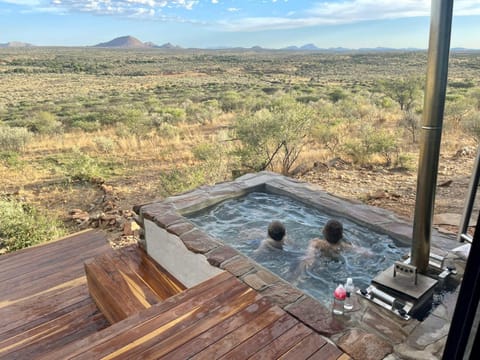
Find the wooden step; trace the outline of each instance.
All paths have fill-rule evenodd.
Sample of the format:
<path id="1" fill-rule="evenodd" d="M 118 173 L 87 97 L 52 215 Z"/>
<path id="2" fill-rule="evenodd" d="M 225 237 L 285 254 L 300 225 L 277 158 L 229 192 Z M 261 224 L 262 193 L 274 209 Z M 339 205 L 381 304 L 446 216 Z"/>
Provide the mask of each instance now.
<path id="1" fill-rule="evenodd" d="M 162 301 L 184 290 L 186 287 L 160 266 L 142 249 L 135 245 L 117 250 L 111 250 L 85 263 L 85 270 L 90 294 L 97 306 L 111 324 L 118 322 L 138 312 Z"/>

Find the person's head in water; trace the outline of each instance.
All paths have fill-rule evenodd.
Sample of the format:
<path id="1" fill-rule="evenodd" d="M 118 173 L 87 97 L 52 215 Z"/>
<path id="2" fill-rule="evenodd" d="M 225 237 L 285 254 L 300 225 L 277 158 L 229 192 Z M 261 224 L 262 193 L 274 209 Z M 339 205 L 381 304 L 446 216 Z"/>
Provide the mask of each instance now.
<path id="1" fill-rule="evenodd" d="M 323 230 L 323 234 L 325 238 L 329 243 L 333 244 L 337 244 L 343 237 L 343 227 L 342 223 L 336 220 L 331 219 L 325 225 Z"/>
<path id="2" fill-rule="evenodd" d="M 286 234 L 286 230 L 284 225 L 279 221 L 273 221 L 269 224 L 268 229 L 268 236 L 272 239 L 279 242 L 283 240 Z"/>

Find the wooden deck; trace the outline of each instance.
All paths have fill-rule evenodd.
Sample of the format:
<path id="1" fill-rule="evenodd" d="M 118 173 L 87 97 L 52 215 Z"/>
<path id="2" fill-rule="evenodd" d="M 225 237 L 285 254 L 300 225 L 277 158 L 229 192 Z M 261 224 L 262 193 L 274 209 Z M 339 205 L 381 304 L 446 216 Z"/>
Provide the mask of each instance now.
<path id="1" fill-rule="evenodd" d="M 210 359 L 320 359 L 325 360 L 350 359 L 338 349 L 312 330 L 225 271 L 219 275 L 113 325 L 102 331 L 70 344 L 50 354 L 42 359 Z"/>
<path id="2" fill-rule="evenodd" d="M 106 253 L 111 252 L 104 239 L 99 233 L 88 231 L 57 242 L 0 257 L 0 359 L 176 359 L 295 359 L 347 360 L 351 358 L 315 332 L 227 272 L 222 273 L 194 287 L 185 290 L 160 302 L 151 304 L 147 307 L 110 326 L 105 318 L 98 310 L 88 293 L 83 263 L 93 257 L 103 259 Z"/>
<path id="3" fill-rule="evenodd" d="M 105 328 L 108 324 L 91 299 L 88 292 L 84 270 L 84 261 L 105 252 L 109 247 L 105 237 L 99 233 L 90 230 L 53 242 L 0 256 L 0 359 L 33 359 L 71 342 L 89 335 Z"/>

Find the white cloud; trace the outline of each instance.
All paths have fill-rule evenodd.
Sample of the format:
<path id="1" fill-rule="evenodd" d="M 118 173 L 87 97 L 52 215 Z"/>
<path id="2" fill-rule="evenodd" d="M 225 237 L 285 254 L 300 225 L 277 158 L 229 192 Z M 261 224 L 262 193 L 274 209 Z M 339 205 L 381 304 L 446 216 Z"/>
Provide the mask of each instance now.
<path id="1" fill-rule="evenodd" d="M 244 8 L 232 7 L 225 9 L 231 14 L 230 18 L 214 21 L 213 16 L 218 13 L 214 10 L 209 13 L 213 18 L 209 20 L 196 18 L 195 7 L 200 4 L 201 0 L 0 0 L 0 4 L 5 3 L 13 4 L 25 7 L 24 11 L 35 12 L 53 12 L 65 14 L 75 12 L 89 13 L 99 15 L 114 15 L 143 18 L 148 17 L 161 21 L 168 19 L 180 22 L 203 23 L 208 22 L 213 26 L 218 26 L 227 31 L 251 31 L 299 28 L 309 26 L 343 24 L 371 20 L 405 18 L 430 15 L 431 0 L 342 0 L 338 2 L 330 0 L 314 0 L 307 2 L 298 2 L 309 4 L 310 8 L 304 8 L 300 5 L 296 9 L 289 6 L 288 13 L 281 14 L 277 17 L 271 17 L 263 15 L 240 18 L 240 10 L 248 11 L 248 5 Z M 454 7 L 454 14 L 458 16 L 469 15 L 480 15 L 480 0 L 455 0 Z M 282 0 L 262 0 L 266 3 L 270 2 L 271 8 L 279 12 L 282 6 L 278 6 Z M 175 10 L 190 10 L 188 17 L 180 18 Z M 219 0 L 203 0 L 205 5 L 214 6 L 222 2 Z"/>
<path id="2" fill-rule="evenodd" d="M 302 11 L 291 12 L 282 17 L 252 17 L 219 22 L 228 31 L 255 31 L 299 28 L 308 26 L 344 24 L 372 20 L 395 19 L 424 16 L 430 16 L 431 4 L 430 0 L 345 0 L 341 2 L 326 2 L 317 1 L 310 9 L 306 9 Z M 454 15 L 458 16 L 475 15 L 480 15 L 480 0 L 456 0 L 454 4 Z"/>
<path id="3" fill-rule="evenodd" d="M 36 6 L 40 4 L 42 2 L 39 0 L 2 0 L 0 2 L 12 4 L 17 5 Z"/>
<path id="4" fill-rule="evenodd" d="M 66 12 L 80 12 L 93 13 L 99 15 L 118 15 L 132 17 L 154 17 L 161 13 L 163 9 L 167 8 L 171 9 L 180 8 L 191 10 L 199 3 L 199 0 L 50 0 L 50 8 L 61 9 Z M 0 1 L 28 2 L 39 1 L 41 0 L 0 0 Z M 160 16 L 161 19 L 166 19 Z"/>

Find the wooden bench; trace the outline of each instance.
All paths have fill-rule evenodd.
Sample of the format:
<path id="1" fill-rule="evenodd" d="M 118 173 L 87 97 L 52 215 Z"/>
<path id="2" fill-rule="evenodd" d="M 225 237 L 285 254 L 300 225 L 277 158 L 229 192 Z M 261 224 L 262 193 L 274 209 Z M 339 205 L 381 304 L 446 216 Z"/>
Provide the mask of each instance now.
<path id="1" fill-rule="evenodd" d="M 142 249 L 137 246 L 131 246 L 117 250 L 111 250 L 95 258 L 85 262 L 85 270 L 90 294 L 96 304 L 108 321 L 112 324 L 122 320 L 138 312 L 162 301 L 184 290 L 186 287 L 160 266 Z"/>

